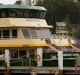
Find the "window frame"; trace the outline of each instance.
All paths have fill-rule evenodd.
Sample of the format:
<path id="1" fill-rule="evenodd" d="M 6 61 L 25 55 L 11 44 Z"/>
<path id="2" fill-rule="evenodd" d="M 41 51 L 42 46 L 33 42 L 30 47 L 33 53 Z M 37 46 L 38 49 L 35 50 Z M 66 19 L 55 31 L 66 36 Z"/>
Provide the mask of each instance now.
<path id="1" fill-rule="evenodd" d="M 18 30 L 16 29 L 0 29 L 1 34 L 0 35 L 0 39 L 7 39 L 14 38 L 18 38 Z M 5 31 L 8 30 L 9 32 L 9 36 L 6 36 L 5 38 L 3 31 Z M 12 35 L 12 30 L 16 30 L 17 32 L 17 36 L 16 37 Z"/>
<path id="2" fill-rule="evenodd" d="M 17 9 L 17 8 L 13 8 L 13 9 L 7 8 L 7 9 L 0 9 L 1 12 L 0 12 L 1 15 L 0 15 L 0 18 L 37 18 L 37 19 L 45 19 L 45 16 L 46 16 L 46 11 L 43 11 L 43 10 L 34 10 L 34 9 Z M 26 17 L 24 16 L 27 15 Z M 12 16 L 11 14 L 13 14 Z M 21 16 L 19 16 L 21 14 Z M 10 14 L 9 13 L 10 13 Z M 27 15 L 28 14 L 28 15 Z"/>

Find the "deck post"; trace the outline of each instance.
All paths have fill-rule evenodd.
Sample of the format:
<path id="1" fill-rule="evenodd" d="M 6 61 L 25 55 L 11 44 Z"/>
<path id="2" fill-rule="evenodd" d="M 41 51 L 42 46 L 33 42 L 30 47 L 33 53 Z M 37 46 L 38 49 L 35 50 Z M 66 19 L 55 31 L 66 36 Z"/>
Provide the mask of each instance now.
<path id="1" fill-rule="evenodd" d="M 10 62 L 9 49 L 5 49 L 5 75 L 9 75 L 9 70 Z"/>
<path id="2" fill-rule="evenodd" d="M 62 75 L 63 67 L 63 51 L 58 51 L 58 64 L 61 75 Z"/>
<path id="3" fill-rule="evenodd" d="M 5 49 L 5 61 L 8 68 L 10 65 L 10 60 L 9 49 Z"/>
<path id="4" fill-rule="evenodd" d="M 43 49 L 41 48 L 37 48 L 37 56 L 39 57 L 36 57 L 40 60 L 38 61 L 37 62 L 37 66 L 40 67 L 44 65 L 42 65 L 43 63 Z"/>

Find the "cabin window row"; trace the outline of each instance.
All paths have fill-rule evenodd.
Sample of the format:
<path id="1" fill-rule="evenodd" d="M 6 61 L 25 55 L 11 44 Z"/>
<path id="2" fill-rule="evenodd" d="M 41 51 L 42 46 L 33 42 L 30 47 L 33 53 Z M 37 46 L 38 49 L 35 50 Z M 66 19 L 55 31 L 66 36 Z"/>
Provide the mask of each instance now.
<path id="1" fill-rule="evenodd" d="M 13 58 L 21 58 L 28 57 L 26 58 L 31 57 L 32 57 L 36 55 L 36 51 L 34 50 L 27 51 L 29 50 L 25 51 L 27 50 L 11 50 L 10 53 L 10 57 Z"/>
<path id="2" fill-rule="evenodd" d="M 51 38 L 52 37 L 50 32 L 49 29 L 22 29 L 22 31 L 24 38 Z"/>
<path id="3" fill-rule="evenodd" d="M 36 55 L 36 51 L 34 50 L 27 51 L 29 50 L 25 51 L 27 50 L 11 50 L 10 53 L 10 58 L 21 58 L 28 57 L 32 57 Z M 0 51 L 0 55 L 4 55 L 5 53 L 5 51 L 1 50 Z"/>
<path id="4" fill-rule="evenodd" d="M 20 18 L 41 18 L 41 19 L 45 18 L 46 12 L 37 10 L 25 10 L 13 9 L 2 9 L 4 10 L 0 10 L 0 17 L 4 18 L 4 17 L 8 18 L 7 17 Z"/>
<path id="5" fill-rule="evenodd" d="M 11 29 L 13 30 L 0 30 L 0 38 L 17 38 L 17 30 L 15 29 Z"/>

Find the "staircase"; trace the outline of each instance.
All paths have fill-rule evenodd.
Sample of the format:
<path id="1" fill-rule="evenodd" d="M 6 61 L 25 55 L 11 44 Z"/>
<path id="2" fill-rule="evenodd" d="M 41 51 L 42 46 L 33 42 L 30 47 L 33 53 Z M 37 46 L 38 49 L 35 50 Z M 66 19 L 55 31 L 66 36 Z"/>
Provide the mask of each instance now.
<path id="1" fill-rule="evenodd" d="M 69 45 L 74 49 L 78 51 L 80 51 L 80 49 L 78 48 L 76 48 L 78 47 L 72 44 Z"/>
<path id="2" fill-rule="evenodd" d="M 76 43 L 75 44 L 71 44 L 70 42 L 71 47 L 80 51 L 80 40 L 77 38 L 76 37 L 74 34 L 73 37 L 72 35 L 70 39 L 74 39 Z M 79 38 L 80 38 L 80 37 L 79 36 Z"/>
<path id="3" fill-rule="evenodd" d="M 49 48 L 50 48 L 55 51 L 57 51 L 59 50 L 50 44 L 48 44 Z"/>
<path id="4" fill-rule="evenodd" d="M 61 48 L 63 47 L 57 46 L 54 44 L 53 43 L 53 47 L 54 47 L 59 50 L 63 49 Z"/>

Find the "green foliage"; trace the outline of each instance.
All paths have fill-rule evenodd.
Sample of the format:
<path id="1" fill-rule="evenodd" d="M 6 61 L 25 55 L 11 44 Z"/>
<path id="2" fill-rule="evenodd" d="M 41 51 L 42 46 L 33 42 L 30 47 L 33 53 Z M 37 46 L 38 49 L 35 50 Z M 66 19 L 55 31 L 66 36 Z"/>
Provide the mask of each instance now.
<path id="1" fill-rule="evenodd" d="M 80 0 L 78 0 L 79 2 L 74 2 L 74 0 L 39 0 L 37 4 L 37 5 L 45 7 L 48 11 L 46 17 L 46 21 L 47 19 L 48 24 L 52 25 L 54 21 L 53 20 L 54 15 L 56 17 L 56 21 L 60 21 L 58 22 L 62 21 L 67 22 L 67 27 L 69 34 L 70 35 L 74 35 L 75 33 L 76 31 L 76 33 L 80 31 L 79 28 L 77 31 L 76 28 L 73 26 L 75 23 L 76 27 L 80 28 L 80 4 Z M 75 31 L 72 30 L 75 29 Z"/>
<path id="2" fill-rule="evenodd" d="M 69 22 L 73 24 L 78 24 L 80 21 L 80 3 L 74 3 L 74 0 L 39 0 L 37 4 L 38 5 L 45 7 L 48 11 L 46 18 L 47 21 L 50 25 L 53 17 L 54 16 L 56 16 L 56 20 L 59 21 L 66 21 L 66 16 L 68 15 Z"/>

